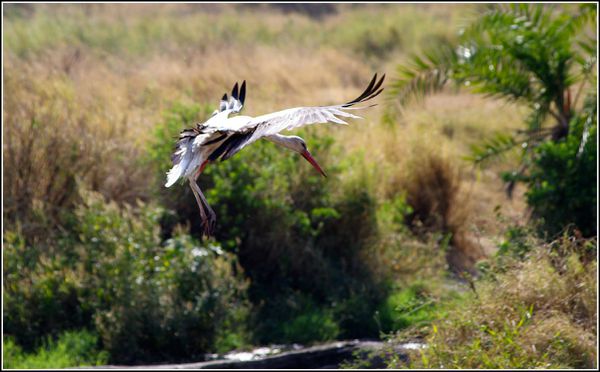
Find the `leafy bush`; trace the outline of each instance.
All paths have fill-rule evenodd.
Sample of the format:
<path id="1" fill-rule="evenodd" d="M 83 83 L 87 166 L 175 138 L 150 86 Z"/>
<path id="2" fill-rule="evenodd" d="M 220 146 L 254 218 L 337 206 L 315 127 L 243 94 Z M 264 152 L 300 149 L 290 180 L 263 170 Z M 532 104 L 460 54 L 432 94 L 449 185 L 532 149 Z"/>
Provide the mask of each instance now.
<path id="1" fill-rule="evenodd" d="M 203 353 L 214 350 L 215 343 L 224 346 L 243 343 L 245 317 L 247 313 L 244 297 L 246 284 L 237 273 L 240 271 L 233 256 L 224 252 L 215 244 L 200 245 L 182 231 L 176 231 L 172 238 L 162 244 L 159 223 L 164 210 L 141 202 L 135 207 L 108 202 L 98 193 L 82 192 L 82 203 L 76 209 L 66 233 L 57 244 L 57 251 L 49 256 L 40 253 L 36 258 L 26 254 L 20 257 L 28 248 L 18 233 L 6 233 L 5 260 L 10 266 L 5 268 L 5 329 L 18 343 L 33 347 L 46 334 L 83 326 L 96 328 L 112 362 L 129 363 L 143 361 L 181 360 L 199 358 Z M 237 341 L 219 341 L 233 334 L 240 334 Z"/>
<path id="2" fill-rule="evenodd" d="M 326 182 L 296 155 L 284 152 L 269 143 L 258 143 L 241 154 L 207 171 L 206 176 L 213 184 L 207 187 L 207 198 L 217 213 L 219 230 L 216 238 L 238 255 L 245 272 L 252 280 L 250 291 L 251 299 L 256 303 L 266 302 L 260 306 L 268 307 L 276 303 L 284 306 L 273 311 L 289 314 L 291 310 L 281 302 L 273 301 L 278 296 L 287 297 L 288 290 L 299 291 L 325 306 L 336 298 L 344 298 L 351 292 L 373 293 L 376 278 L 364 257 L 369 249 L 369 240 L 376 233 L 374 202 L 371 196 L 357 185 L 340 185 L 335 193 L 337 168 L 328 166 L 329 177 Z M 326 167 L 328 151 L 331 145 L 331 138 L 309 141 L 309 147 Z M 258 336 L 263 341 L 270 341 L 268 335 Z"/>
<path id="3" fill-rule="evenodd" d="M 495 254 L 499 257 L 506 256 L 517 259 L 524 260 L 528 254 L 534 247 L 535 240 L 532 241 L 532 236 L 531 231 L 528 227 L 518 226 L 510 226 L 505 233 L 505 240 L 499 244 L 497 253 Z"/>
<path id="4" fill-rule="evenodd" d="M 22 230 L 18 226 L 16 231 L 5 231 L 3 246 L 3 273 L 4 277 L 3 294 L 3 321 L 5 334 L 13 336 L 15 342 L 29 352 L 34 350 L 46 336 L 57 337 L 62 331 L 91 326 L 93 311 L 81 298 L 81 277 L 73 267 L 76 258 L 68 247 L 60 246 L 30 245 L 26 243 Z"/>
<path id="5" fill-rule="evenodd" d="M 537 148 L 531 172 L 525 179 L 530 188 L 526 194 L 528 203 L 532 206 L 534 214 L 542 220 L 541 227 L 550 236 L 556 236 L 567 224 L 572 224 L 586 237 L 597 235 L 597 214 L 597 149 L 596 94 L 588 98 L 587 106 L 590 112 L 573 119 L 568 137 L 561 141 L 544 143 Z"/>
<path id="6" fill-rule="evenodd" d="M 120 209 L 113 203 L 108 203 L 97 195 L 91 194 L 86 197 L 86 203 L 78 208 L 77 215 L 79 237 L 78 250 L 83 270 L 89 274 L 84 283 L 95 311 L 95 322 L 106 349 L 110 352 L 111 360 L 123 362 L 177 360 L 200 357 L 202 353 L 211 350 L 220 328 L 231 313 L 244 306 L 244 284 L 234 275 L 235 261 L 216 244 L 200 245 L 188 236 L 178 232 L 162 246 L 158 222 L 162 214 L 160 209 L 142 203 L 135 209 L 128 207 Z"/>
<path id="7" fill-rule="evenodd" d="M 60 334 L 57 340 L 48 337 L 43 346 L 38 349 L 35 353 L 27 354 L 10 338 L 3 338 L 3 368 L 12 369 L 36 369 L 65 368 L 81 366 L 87 366 L 102 365 L 107 363 L 108 357 L 107 353 L 98 349 L 98 336 L 88 331 L 83 330 L 81 331 L 73 331 Z"/>
<path id="8" fill-rule="evenodd" d="M 512 263 L 516 260 L 523 261 L 527 259 L 536 246 L 540 244 L 539 240 L 535 236 L 533 227 L 527 226 L 520 226 L 508 226 L 504 234 L 504 239 L 498 244 L 498 248 L 495 255 L 483 260 L 479 261 L 477 265 L 478 273 L 482 278 L 494 278 L 498 273 L 505 272 L 511 268 Z"/>
<path id="9" fill-rule="evenodd" d="M 336 338 L 340 334 L 339 326 L 334 317 L 333 312 L 329 309 L 325 309 L 316 305 L 313 301 L 306 300 L 299 303 L 299 308 L 291 319 L 281 324 L 281 340 L 289 343 L 293 342 L 306 343 L 331 340 Z"/>
<path id="10" fill-rule="evenodd" d="M 396 331 L 412 326 L 418 326 L 429 322 L 434 319 L 435 305 L 435 300 L 428 294 L 425 286 L 421 284 L 417 283 L 408 288 L 391 294 L 379 309 L 379 319 L 381 331 L 385 333 Z"/>
<path id="11" fill-rule="evenodd" d="M 323 311 L 316 311 L 300 315 L 290 322 L 285 324 L 283 330 L 284 334 L 284 338 L 294 342 L 305 343 L 332 340 L 338 336 L 339 332 L 339 327 L 330 313 Z"/>

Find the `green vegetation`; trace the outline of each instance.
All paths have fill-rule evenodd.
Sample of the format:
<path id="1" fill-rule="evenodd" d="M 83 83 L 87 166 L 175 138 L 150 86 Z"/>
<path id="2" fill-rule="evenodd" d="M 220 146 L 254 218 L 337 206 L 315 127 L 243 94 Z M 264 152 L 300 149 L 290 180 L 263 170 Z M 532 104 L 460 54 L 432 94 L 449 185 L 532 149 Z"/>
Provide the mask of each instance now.
<path id="1" fill-rule="evenodd" d="M 495 256 L 477 263 L 479 279 L 464 276 L 473 291 L 447 302 L 425 331 L 425 347 L 417 353 L 412 351 L 408 362 L 390 352 L 381 356 L 390 368 L 596 368 L 597 284 L 596 198 L 597 148 L 590 138 L 597 138 L 597 95 L 593 71 L 596 61 L 595 38 L 587 27 L 596 16 L 596 7 L 588 5 L 566 9 L 520 4 L 508 6 L 490 6 L 462 31 L 458 43 L 442 45 L 412 59 L 412 65 L 399 67 L 400 77 L 394 84 L 392 94 L 400 103 L 440 91 L 448 81 L 466 86 L 473 91 L 526 106 L 529 112 L 525 129 L 509 134 L 504 131 L 484 143 L 473 145 L 470 160 L 480 164 L 517 147 L 521 149 L 518 170 L 502 174 L 511 195 L 518 180 L 529 186 L 525 196 L 536 218 L 529 226 L 508 226 L 505 240 L 499 244 Z M 402 343 L 415 329 L 398 333 L 393 344 Z M 546 244 L 535 237 L 534 228 L 545 238 Z M 578 100 L 587 88 L 588 92 L 583 105 Z M 365 362 L 359 359 L 352 367 L 361 367 Z"/>
<path id="2" fill-rule="evenodd" d="M 379 310 L 379 321 L 381 325 L 381 331 L 385 333 L 404 329 L 410 326 L 417 326 L 429 322 L 435 318 L 435 307 L 436 301 L 432 296 L 427 293 L 426 287 L 423 284 L 417 283 L 408 288 L 392 294 L 388 297 Z"/>
<path id="3" fill-rule="evenodd" d="M 585 236 L 594 236 L 598 229 L 595 221 L 597 214 L 597 187 L 596 183 L 597 163 L 597 143 L 592 139 L 597 138 L 597 100 L 595 94 L 586 99 L 582 114 L 573 118 L 569 133 L 563 141 L 542 143 L 537 149 L 531 172 L 525 180 L 529 187 L 527 195 L 527 201 L 533 208 L 535 215 L 541 219 L 543 230 L 551 236 L 556 236 L 563 229 L 566 222 L 570 222 Z"/>
<path id="4" fill-rule="evenodd" d="M 33 369 L 66 368 L 79 365 L 85 366 L 104 365 L 109 357 L 107 352 L 98 350 L 97 341 L 97 336 L 87 331 L 79 331 L 77 332 L 66 332 L 60 335 L 56 341 L 50 338 L 34 353 L 28 354 L 23 352 L 21 348 L 12 339 L 8 338 L 3 341 L 3 358 L 4 362 L 3 367 L 9 369 Z"/>
<path id="5" fill-rule="evenodd" d="M 200 358 L 198 351 L 207 350 L 223 333 L 244 331 L 232 319 L 239 320 L 245 309 L 244 295 L 245 285 L 243 279 L 233 274 L 235 259 L 215 244 L 200 244 L 188 235 L 177 232 L 169 240 L 161 241 L 159 220 L 162 214 L 162 209 L 141 203 L 134 207 L 127 205 L 120 207 L 96 193 L 82 194 L 82 202 L 70 216 L 73 226 L 67 226 L 67 233 L 59 239 L 50 254 L 28 245 L 18 232 L 7 232 L 4 249 L 6 283 L 4 295 L 5 329 L 21 345 L 34 346 L 41 335 L 49 334 L 76 327 L 95 327 L 111 359 L 127 363 L 137 360 L 158 361 L 187 358 Z M 40 256 L 34 261 L 28 254 L 35 251 Z"/>
<path id="6" fill-rule="evenodd" d="M 325 341 L 335 339 L 340 334 L 339 326 L 335 320 L 332 312 L 320 309 L 309 308 L 300 315 L 287 322 L 282 324 L 282 336 L 281 340 L 288 342 L 294 342 L 307 343 L 317 341 Z"/>
<path id="7" fill-rule="evenodd" d="M 512 6 L 381 4 L 163 4 L 7 4 L 4 15 L 4 90 L 3 165 L 3 334 L 5 368 L 59 368 L 107 364 L 129 364 L 201 361 L 207 353 L 220 353 L 272 343 L 317 343 L 336 339 L 379 338 L 393 341 L 379 359 L 391 367 L 460 368 L 595 367 L 597 242 L 595 238 L 597 146 L 594 6 Z M 374 70 L 385 72 L 408 55 L 423 55 L 414 66 L 402 70 L 391 89 L 403 99 L 433 92 L 421 107 L 404 105 L 402 117 L 391 116 L 383 99 L 347 126 L 315 125 L 297 131 L 329 176 L 323 179 L 300 156 L 260 140 L 227 161 L 209 165 L 198 180 L 217 216 L 216 237 L 202 241 L 197 205 L 186 182 L 163 188 L 176 134 L 209 116 L 221 96 L 235 81 L 248 80 L 247 115 L 255 115 L 288 107 L 343 102 L 361 90 Z M 405 362 L 392 347 L 407 340 L 428 344 Z M 451 33 L 463 18 L 477 21 L 460 35 Z M 499 173 L 511 185 L 512 201 L 501 191 Z M 440 89 L 450 80 L 469 87 L 452 91 Z M 463 158 L 475 156 L 476 163 L 489 167 L 473 169 Z M 468 94 L 472 90 L 499 97 L 501 101 Z M 420 49 L 422 45 L 441 45 L 434 54 Z M 533 210 L 531 221 L 524 222 L 528 205 Z"/>

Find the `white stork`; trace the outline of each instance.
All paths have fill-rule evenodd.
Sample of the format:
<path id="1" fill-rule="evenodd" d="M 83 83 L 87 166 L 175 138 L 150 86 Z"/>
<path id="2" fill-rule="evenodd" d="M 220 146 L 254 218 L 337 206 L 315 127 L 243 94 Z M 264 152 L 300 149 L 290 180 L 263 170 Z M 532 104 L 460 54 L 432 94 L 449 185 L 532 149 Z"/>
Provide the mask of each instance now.
<path id="1" fill-rule="evenodd" d="M 385 73 L 378 82 L 376 73 L 365 90 L 358 98 L 347 103 L 330 106 L 304 107 L 292 108 L 256 117 L 244 116 L 230 116 L 240 112 L 245 101 L 246 85 L 244 80 L 238 93 L 238 83 L 235 84 L 228 101 L 227 94 L 223 95 L 219 107 L 206 122 L 196 124 L 196 127 L 184 130 L 180 133 L 172 159 L 173 166 L 167 174 L 166 187 L 170 187 L 181 177 L 187 178 L 194 194 L 200 210 L 204 234 L 208 236 L 212 235 L 217 217 L 195 181 L 209 162 L 227 160 L 243 148 L 259 139 L 263 138 L 300 154 L 318 171 L 324 176 L 327 176 L 308 150 L 305 141 L 297 136 L 285 136 L 278 133 L 284 130 L 290 130 L 304 125 L 330 122 L 348 125 L 338 117 L 361 118 L 345 111 L 367 108 L 375 105 L 363 107 L 351 107 L 373 98 L 382 92 L 381 86 L 385 77 Z"/>

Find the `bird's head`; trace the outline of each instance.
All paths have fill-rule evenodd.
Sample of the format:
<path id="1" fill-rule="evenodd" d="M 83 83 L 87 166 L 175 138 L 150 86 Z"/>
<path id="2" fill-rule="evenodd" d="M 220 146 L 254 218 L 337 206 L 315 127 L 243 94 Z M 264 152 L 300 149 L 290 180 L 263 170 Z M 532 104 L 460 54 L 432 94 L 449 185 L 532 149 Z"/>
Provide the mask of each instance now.
<path id="1" fill-rule="evenodd" d="M 295 138 L 297 138 L 299 153 L 318 171 L 322 176 L 327 177 L 326 173 L 323 170 L 317 162 L 312 156 L 308 150 L 305 142 L 302 138 L 298 137 Z"/>
<path id="2" fill-rule="evenodd" d="M 273 135 L 275 136 L 270 136 L 270 140 L 286 147 L 293 151 L 297 152 L 305 158 L 319 173 L 325 177 L 327 177 L 326 173 L 322 169 L 310 153 L 307 148 L 306 142 L 300 137 L 296 136 L 291 136 Z"/>

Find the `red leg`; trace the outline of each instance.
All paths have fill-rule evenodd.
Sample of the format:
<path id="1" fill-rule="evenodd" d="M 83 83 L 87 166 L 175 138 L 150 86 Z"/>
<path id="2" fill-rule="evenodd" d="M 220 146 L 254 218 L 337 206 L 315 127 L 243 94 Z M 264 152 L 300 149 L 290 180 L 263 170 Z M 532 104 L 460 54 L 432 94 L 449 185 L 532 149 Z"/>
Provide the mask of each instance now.
<path id="1" fill-rule="evenodd" d="M 195 178 L 196 180 L 203 171 L 208 163 L 208 160 L 205 160 L 201 165 L 197 172 L 196 173 Z"/>

